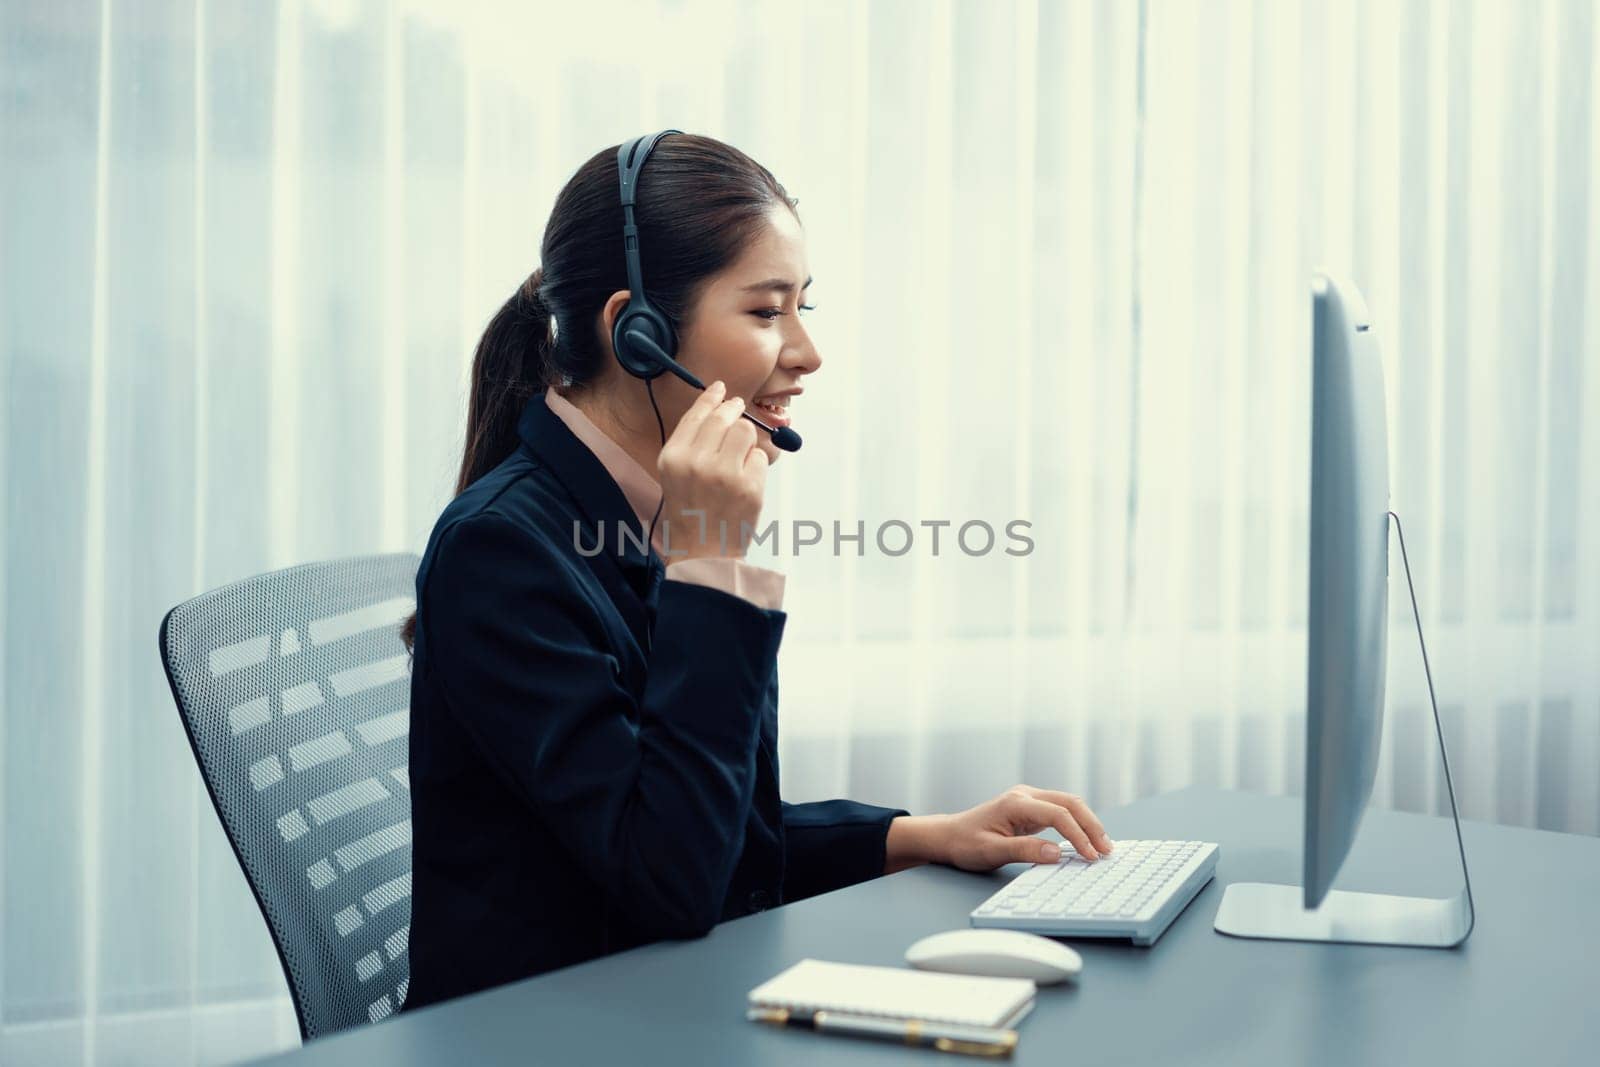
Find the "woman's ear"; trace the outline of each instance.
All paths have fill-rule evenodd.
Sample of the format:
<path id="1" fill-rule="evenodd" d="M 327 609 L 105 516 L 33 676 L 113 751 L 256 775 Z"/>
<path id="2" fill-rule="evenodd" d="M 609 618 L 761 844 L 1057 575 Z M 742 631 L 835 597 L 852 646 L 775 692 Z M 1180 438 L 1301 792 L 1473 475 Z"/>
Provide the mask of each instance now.
<path id="1" fill-rule="evenodd" d="M 607 358 L 608 363 L 615 361 L 616 356 L 612 342 L 612 335 L 616 321 L 631 298 L 631 292 L 627 290 L 618 290 L 611 295 L 601 309 L 600 318 L 600 345 Z"/>

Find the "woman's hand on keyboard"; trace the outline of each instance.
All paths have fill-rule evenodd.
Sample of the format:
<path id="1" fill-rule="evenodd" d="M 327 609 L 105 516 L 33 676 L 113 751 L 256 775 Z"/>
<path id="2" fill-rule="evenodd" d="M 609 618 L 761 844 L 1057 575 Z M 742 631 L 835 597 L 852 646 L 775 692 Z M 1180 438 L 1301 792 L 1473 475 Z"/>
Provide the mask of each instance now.
<path id="1" fill-rule="evenodd" d="M 1013 862 L 1052 863 L 1059 861 L 1061 849 L 1054 843 L 1031 835 L 1044 828 L 1055 828 L 1083 859 L 1092 861 L 1114 848 L 1101 823 L 1081 797 L 1074 794 L 1019 784 L 994 799 L 960 813 L 942 816 L 940 830 L 935 836 L 937 861 L 969 871 L 987 871 Z"/>

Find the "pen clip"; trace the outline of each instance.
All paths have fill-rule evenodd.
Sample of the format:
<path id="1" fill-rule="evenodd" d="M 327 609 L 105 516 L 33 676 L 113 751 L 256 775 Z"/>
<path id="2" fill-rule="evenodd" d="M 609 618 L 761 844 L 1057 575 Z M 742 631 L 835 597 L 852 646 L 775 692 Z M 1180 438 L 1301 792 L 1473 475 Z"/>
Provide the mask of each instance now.
<path id="1" fill-rule="evenodd" d="M 958 1040 L 945 1037 L 937 1038 L 933 1043 L 933 1047 L 940 1051 L 961 1054 L 997 1058 L 1010 1056 L 1016 1047 L 1018 1038 L 1016 1031 L 1005 1031 L 1000 1040 L 994 1043 L 982 1043 Z"/>

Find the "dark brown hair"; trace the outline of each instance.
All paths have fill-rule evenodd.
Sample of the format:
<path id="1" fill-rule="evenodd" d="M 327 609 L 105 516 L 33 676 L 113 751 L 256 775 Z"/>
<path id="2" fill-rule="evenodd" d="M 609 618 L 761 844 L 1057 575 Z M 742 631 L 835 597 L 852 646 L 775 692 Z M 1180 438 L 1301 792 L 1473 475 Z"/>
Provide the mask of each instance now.
<path id="1" fill-rule="evenodd" d="M 464 453 L 455 489 L 458 494 L 509 457 L 517 449 L 517 425 L 526 403 L 549 385 L 580 384 L 596 378 L 608 357 L 609 338 L 602 339 L 600 315 L 612 293 L 628 288 L 624 259 L 616 145 L 598 151 L 571 177 L 556 199 L 540 248 L 541 265 L 517 289 L 488 324 L 473 359 Z M 710 278 L 729 267 L 759 233 L 766 215 L 777 205 L 796 206 L 770 171 L 733 146 L 699 135 L 671 134 L 657 142 L 641 174 L 635 205 L 643 273 L 651 303 L 681 332 L 687 313 Z M 405 620 L 401 635 L 409 649 L 415 641 L 416 614 Z"/>

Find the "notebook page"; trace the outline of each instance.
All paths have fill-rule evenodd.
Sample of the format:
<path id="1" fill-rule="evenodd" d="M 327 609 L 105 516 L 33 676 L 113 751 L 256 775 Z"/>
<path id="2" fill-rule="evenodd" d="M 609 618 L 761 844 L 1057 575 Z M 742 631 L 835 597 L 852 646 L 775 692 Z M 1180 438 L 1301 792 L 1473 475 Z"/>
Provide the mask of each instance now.
<path id="1" fill-rule="evenodd" d="M 749 1005 L 805 1011 L 828 1010 L 856 1014 L 991 1027 L 1001 1026 L 1034 997 L 1036 987 L 1032 979 L 967 976 L 890 967 L 836 963 L 806 958 L 749 992 Z"/>

